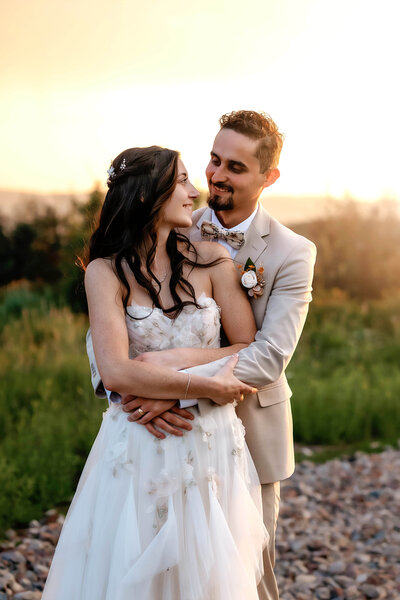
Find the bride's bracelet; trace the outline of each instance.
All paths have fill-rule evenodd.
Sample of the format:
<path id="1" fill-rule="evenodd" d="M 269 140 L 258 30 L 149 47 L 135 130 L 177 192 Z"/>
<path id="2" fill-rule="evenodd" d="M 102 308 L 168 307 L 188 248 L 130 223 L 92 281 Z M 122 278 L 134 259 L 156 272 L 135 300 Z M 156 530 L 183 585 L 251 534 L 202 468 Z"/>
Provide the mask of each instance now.
<path id="1" fill-rule="evenodd" d="M 189 388 L 191 381 L 191 375 L 192 374 L 188 373 L 188 378 L 185 392 L 184 399 L 185 401 L 187 398 L 187 396 Z"/>

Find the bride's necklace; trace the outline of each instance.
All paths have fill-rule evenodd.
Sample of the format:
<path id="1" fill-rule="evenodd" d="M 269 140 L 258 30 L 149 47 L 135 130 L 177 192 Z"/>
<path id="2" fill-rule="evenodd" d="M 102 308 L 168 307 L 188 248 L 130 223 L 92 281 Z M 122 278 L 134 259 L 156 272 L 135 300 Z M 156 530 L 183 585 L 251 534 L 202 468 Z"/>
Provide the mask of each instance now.
<path id="1" fill-rule="evenodd" d="M 157 278 L 161 285 L 165 280 L 169 272 L 170 271 L 166 268 L 164 271 L 164 273 L 160 276 L 155 273 L 155 274 Z M 157 267 L 156 263 L 154 263 L 154 266 Z"/>
<path id="2" fill-rule="evenodd" d="M 168 273 L 166 270 L 165 272 L 161 277 L 157 275 L 156 276 L 158 280 L 160 283 L 161 285 L 164 282 L 168 274 Z"/>

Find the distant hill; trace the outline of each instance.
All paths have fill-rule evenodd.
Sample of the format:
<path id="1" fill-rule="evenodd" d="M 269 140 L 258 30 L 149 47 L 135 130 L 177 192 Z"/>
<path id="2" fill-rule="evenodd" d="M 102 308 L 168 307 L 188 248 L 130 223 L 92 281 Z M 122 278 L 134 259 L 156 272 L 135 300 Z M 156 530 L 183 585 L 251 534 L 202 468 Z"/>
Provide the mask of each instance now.
<path id="1" fill-rule="evenodd" d="M 21 220 L 32 215 L 33 211 L 45 207 L 50 207 L 54 209 L 59 216 L 65 216 L 70 212 L 74 202 L 84 202 L 87 198 L 88 194 L 42 194 L 5 190 L 0 190 L 0 218 L 8 223 L 10 223 Z"/>
<path id="2" fill-rule="evenodd" d="M 337 208 L 347 201 L 325 197 L 305 196 L 264 196 L 261 203 L 271 215 L 286 225 L 299 224 L 334 213 Z M 89 195 L 84 193 L 74 194 L 42 194 L 4 190 L 0 190 L 0 217 L 8 223 L 21 220 L 33 212 L 34 207 L 51 207 L 61 216 L 67 215 L 70 211 L 74 202 L 84 202 Z M 387 200 L 374 203 L 358 203 L 368 209 L 376 206 L 386 210 L 390 207 L 400 218 L 400 202 Z M 201 196 L 206 196 L 204 191 Z"/>

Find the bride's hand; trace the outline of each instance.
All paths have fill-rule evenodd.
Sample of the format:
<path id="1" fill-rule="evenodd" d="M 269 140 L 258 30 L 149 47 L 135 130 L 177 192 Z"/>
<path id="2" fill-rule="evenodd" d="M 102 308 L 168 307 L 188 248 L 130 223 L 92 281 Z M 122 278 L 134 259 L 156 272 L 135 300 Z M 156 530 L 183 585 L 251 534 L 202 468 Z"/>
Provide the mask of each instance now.
<path id="1" fill-rule="evenodd" d="M 238 355 L 233 355 L 221 369 L 212 378 L 216 384 L 216 390 L 211 399 L 217 404 L 222 405 L 236 401 L 239 402 L 243 401 L 245 395 L 257 392 L 257 389 L 242 382 L 235 377 L 233 373 L 233 370 L 238 360 Z"/>

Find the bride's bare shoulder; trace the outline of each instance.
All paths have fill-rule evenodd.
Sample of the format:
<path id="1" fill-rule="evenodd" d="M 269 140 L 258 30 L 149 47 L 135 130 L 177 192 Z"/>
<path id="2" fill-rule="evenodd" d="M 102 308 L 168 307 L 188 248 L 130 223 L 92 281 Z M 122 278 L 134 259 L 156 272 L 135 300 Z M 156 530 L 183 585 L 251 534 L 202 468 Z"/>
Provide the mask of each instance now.
<path id="1" fill-rule="evenodd" d="M 115 274 L 113 266 L 113 262 L 111 259 L 103 258 L 96 258 L 87 265 L 85 273 L 85 287 L 100 283 L 113 286 L 118 283 L 118 279 Z"/>
<path id="2" fill-rule="evenodd" d="M 97 274 L 113 272 L 113 261 L 108 258 L 96 258 L 88 263 L 85 273 L 86 276 L 99 275 Z"/>

